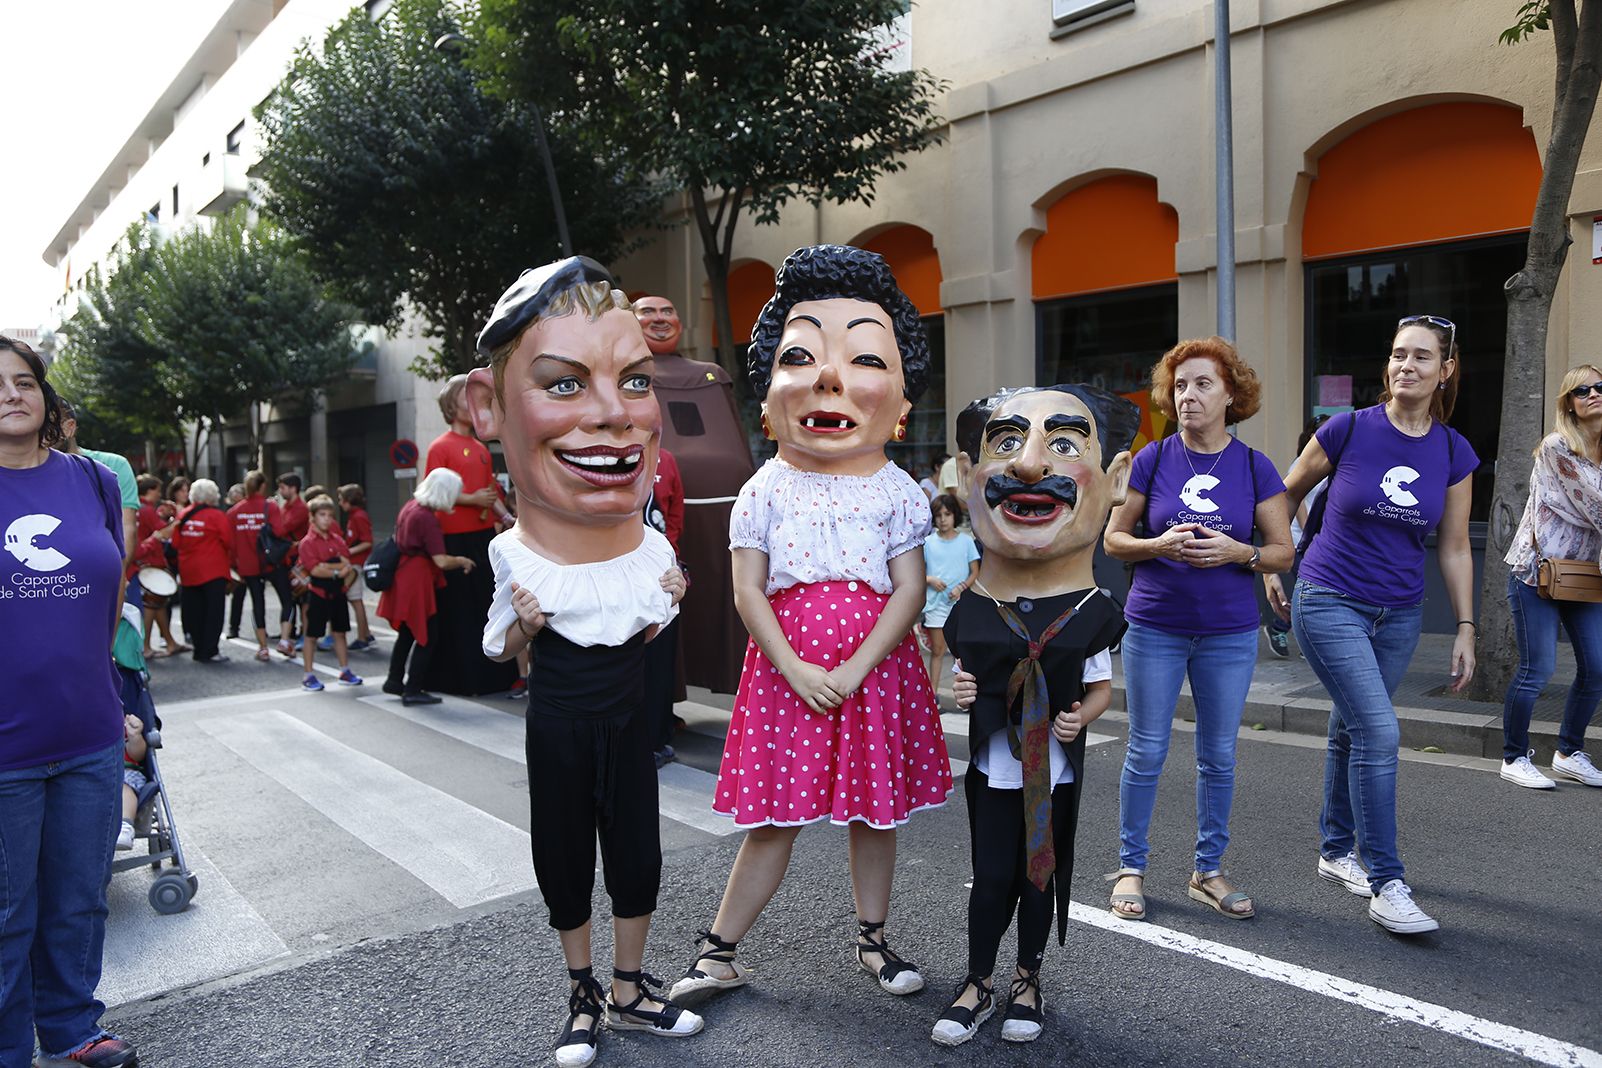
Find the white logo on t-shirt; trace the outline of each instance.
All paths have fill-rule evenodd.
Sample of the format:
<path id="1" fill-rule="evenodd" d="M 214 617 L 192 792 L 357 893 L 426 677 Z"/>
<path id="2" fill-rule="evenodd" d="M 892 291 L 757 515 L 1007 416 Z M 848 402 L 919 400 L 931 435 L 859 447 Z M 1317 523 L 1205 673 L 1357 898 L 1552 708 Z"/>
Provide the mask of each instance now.
<path id="1" fill-rule="evenodd" d="M 62 523 L 57 517 L 44 514 L 32 514 L 17 518 L 7 528 L 4 538 L 4 548 L 26 567 L 39 572 L 52 572 L 60 570 L 71 562 L 70 558 L 54 548 L 36 546 L 34 542 L 36 538 L 51 535 Z"/>
<path id="2" fill-rule="evenodd" d="M 1418 504 L 1418 498 L 1404 487 L 1421 477 L 1419 472 L 1412 468 L 1404 465 L 1400 465 L 1390 468 L 1381 479 L 1380 488 L 1385 495 L 1393 504 L 1403 507 L 1412 507 Z"/>
<path id="3" fill-rule="evenodd" d="M 1195 474 L 1184 485 L 1180 491 L 1179 496 L 1182 502 L 1188 509 L 1200 513 L 1213 513 L 1218 511 L 1220 506 L 1206 497 L 1206 492 L 1220 485 L 1220 479 L 1210 474 Z"/>

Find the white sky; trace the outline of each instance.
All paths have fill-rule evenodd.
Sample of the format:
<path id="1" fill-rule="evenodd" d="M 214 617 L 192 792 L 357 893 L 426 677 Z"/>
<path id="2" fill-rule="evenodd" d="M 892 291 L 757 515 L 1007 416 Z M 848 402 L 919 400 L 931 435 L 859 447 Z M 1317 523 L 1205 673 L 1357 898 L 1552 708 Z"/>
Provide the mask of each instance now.
<path id="1" fill-rule="evenodd" d="M 0 143 L 7 165 L 0 168 L 0 329 L 41 326 L 62 286 L 63 275 L 43 262 L 41 252 L 135 126 L 143 118 L 185 57 L 162 47 L 173 26 L 196 21 L 214 22 L 227 0 L 0 0 L 0 45 L 5 57 L 0 69 Z"/>

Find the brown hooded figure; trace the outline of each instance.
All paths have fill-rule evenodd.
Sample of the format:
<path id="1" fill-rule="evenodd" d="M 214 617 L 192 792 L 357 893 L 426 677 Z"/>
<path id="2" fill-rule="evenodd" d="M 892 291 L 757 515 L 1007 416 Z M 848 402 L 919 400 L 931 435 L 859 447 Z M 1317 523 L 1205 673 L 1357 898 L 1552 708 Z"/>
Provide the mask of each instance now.
<path id="1" fill-rule="evenodd" d="M 960 706 L 971 710 L 969 736 L 973 760 L 963 783 L 970 816 L 973 878 L 969 904 L 968 977 L 930 1035 L 937 1044 L 957 1045 L 970 1039 L 996 1007 L 990 984 L 1001 938 L 1017 914 L 1018 959 L 1006 1006 L 1001 1038 L 1017 1043 L 1038 1038 L 1045 1022 L 1038 975 L 1055 910 L 1060 941 L 1065 935 L 1087 727 L 1107 709 L 1110 699 L 1111 649 L 1126 628 L 1121 609 L 1093 580 L 1092 565 L 1110 510 L 1126 496 L 1138 408 L 1121 397 L 1079 384 L 1002 391 L 968 405 L 957 418 L 959 488 L 984 551 L 977 580 L 952 608 L 943 631 L 960 666 L 954 689 Z"/>
<path id="2" fill-rule="evenodd" d="M 731 509 L 736 495 L 755 470 L 743 428 L 736 413 L 731 378 L 718 364 L 687 359 L 677 351 L 683 329 L 675 306 L 663 296 L 642 296 L 632 303 L 657 367 L 653 386 L 662 414 L 661 445 L 672 453 L 679 464 L 685 496 L 680 555 L 694 588 L 682 605 L 683 632 L 696 638 L 683 643 L 684 681 L 717 692 L 735 692 L 748 635 L 734 605 L 728 535 Z"/>

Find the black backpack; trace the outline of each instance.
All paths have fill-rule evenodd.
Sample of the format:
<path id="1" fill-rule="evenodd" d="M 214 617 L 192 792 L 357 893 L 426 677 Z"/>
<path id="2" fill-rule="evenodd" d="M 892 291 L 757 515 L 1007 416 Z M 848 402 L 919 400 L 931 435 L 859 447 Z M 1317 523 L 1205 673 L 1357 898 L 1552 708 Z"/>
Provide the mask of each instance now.
<path id="1" fill-rule="evenodd" d="M 401 557 L 401 553 L 398 545 L 392 536 L 378 543 L 371 552 L 367 560 L 362 566 L 363 579 L 367 587 L 379 592 L 384 592 L 392 586 Z"/>
<path id="2" fill-rule="evenodd" d="M 279 567 L 295 544 L 290 539 L 279 537 L 272 529 L 270 514 L 264 514 L 263 526 L 258 530 L 258 548 L 261 556 L 268 567 Z"/>

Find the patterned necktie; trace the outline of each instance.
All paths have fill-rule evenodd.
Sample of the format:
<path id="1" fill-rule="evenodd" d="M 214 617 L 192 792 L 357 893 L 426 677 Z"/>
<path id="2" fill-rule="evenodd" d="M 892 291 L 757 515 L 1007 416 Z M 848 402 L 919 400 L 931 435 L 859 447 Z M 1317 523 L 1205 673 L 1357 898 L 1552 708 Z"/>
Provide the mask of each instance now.
<path id="1" fill-rule="evenodd" d="M 1059 616 L 1047 627 L 1038 640 L 1032 639 L 1016 612 L 999 601 L 995 602 L 998 614 L 1009 629 L 1027 644 L 1028 654 L 1016 667 L 1009 678 L 1005 707 L 1010 711 L 1021 692 L 1023 701 L 1021 718 L 1022 738 L 1013 732 L 1009 716 L 1009 744 L 1023 768 L 1023 803 L 1026 827 L 1027 873 L 1031 883 L 1043 893 L 1057 866 L 1052 829 L 1052 786 L 1050 768 L 1051 717 L 1050 702 L 1044 671 L 1039 659 L 1044 647 L 1063 629 L 1089 598 L 1085 599 Z"/>

